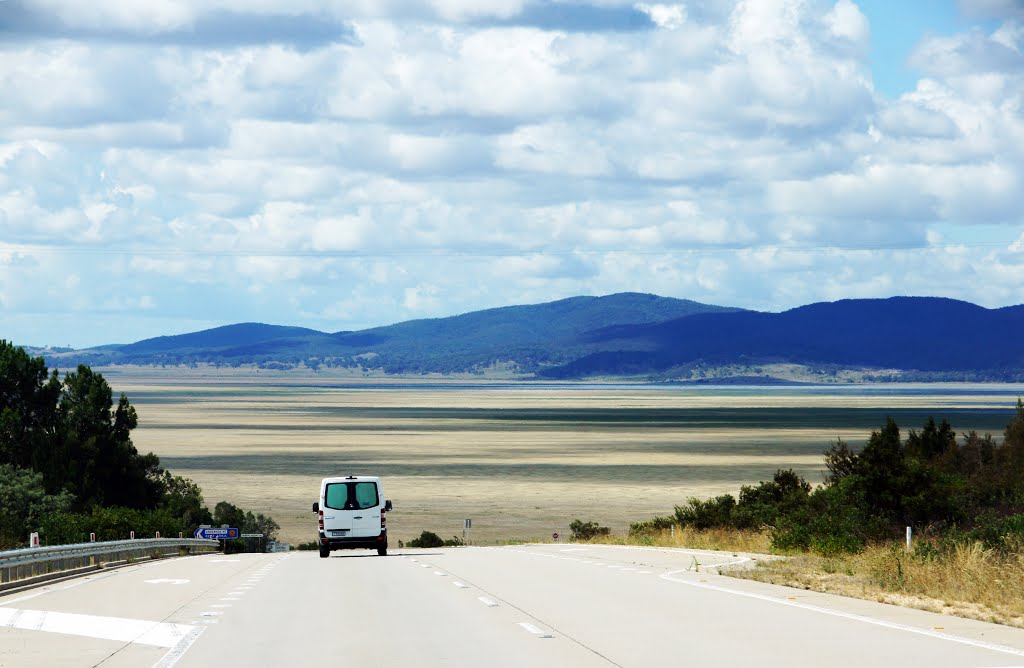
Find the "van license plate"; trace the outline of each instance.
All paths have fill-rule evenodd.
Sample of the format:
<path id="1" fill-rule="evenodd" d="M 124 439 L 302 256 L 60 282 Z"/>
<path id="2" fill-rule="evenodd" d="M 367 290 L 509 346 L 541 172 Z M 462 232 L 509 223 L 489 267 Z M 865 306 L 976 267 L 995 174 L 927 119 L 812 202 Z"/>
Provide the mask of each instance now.
<path id="1" fill-rule="evenodd" d="M 337 531 L 332 531 L 330 532 L 332 537 L 336 537 L 343 536 L 347 535 L 348 531 L 346 530 L 339 530 Z"/>

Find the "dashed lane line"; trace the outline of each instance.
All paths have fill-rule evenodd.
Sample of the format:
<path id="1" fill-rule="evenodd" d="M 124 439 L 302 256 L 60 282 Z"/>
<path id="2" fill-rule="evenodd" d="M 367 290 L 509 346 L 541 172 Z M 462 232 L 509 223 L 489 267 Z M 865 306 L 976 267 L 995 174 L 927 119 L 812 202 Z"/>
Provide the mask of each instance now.
<path id="1" fill-rule="evenodd" d="M 553 638 L 553 634 L 549 631 L 546 631 L 528 622 L 521 622 L 517 624 L 528 632 L 540 638 Z"/>

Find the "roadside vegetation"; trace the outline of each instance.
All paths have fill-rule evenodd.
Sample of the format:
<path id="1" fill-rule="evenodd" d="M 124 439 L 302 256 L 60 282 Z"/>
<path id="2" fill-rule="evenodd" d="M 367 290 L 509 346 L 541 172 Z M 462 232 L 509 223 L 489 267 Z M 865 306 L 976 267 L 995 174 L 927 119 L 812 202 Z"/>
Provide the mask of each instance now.
<path id="1" fill-rule="evenodd" d="M 272 518 L 247 512 L 223 500 L 211 511 L 206 507 L 198 484 L 163 469 L 155 453 L 139 454 L 129 436 L 138 424 L 138 415 L 124 393 L 114 406 L 111 389 L 102 375 L 83 365 L 62 377 L 56 369 L 49 371 L 43 358 L 32 358 L 22 349 L 0 339 L 0 550 L 26 546 L 30 532 L 39 531 L 42 544 L 58 544 L 88 541 L 92 532 L 98 540 L 126 539 L 133 530 L 137 538 L 152 537 L 158 532 L 165 537 L 190 536 L 201 524 L 237 526 L 242 532 L 262 532 L 272 541 L 279 527 Z"/>
<path id="2" fill-rule="evenodd" d="M 843 594 L 1024 627 L 1024 404 L 1018 399 L 1017 411 L 1006 427 L 1001 443 L 971 431 L 958 440 L 950 425 L 929 419 L 920 431 L 912 430 L 904 440 L 892 418 L 857 452 L 840 439 L 823 454 L 828 473 L 825 484 L 815 487 L 791 470 L 777 470 L 772 480 L 741 488 L 738 499 L 729 494 L 707 499 L 691 498 L 670 516 L 633 523 L 627 536 L 616 537 L 591 531 L 574 532 L 574 539 L 607 542 L 789 555 L 788 559 L 762 560 L 755 568 L 730 571 L 730 575 L 820 591 Z M 904 539 L 907 526 L 915 535 L 909 551 Z M 576 520 L 573 525 L 593 529 L 598 524 Z"/>

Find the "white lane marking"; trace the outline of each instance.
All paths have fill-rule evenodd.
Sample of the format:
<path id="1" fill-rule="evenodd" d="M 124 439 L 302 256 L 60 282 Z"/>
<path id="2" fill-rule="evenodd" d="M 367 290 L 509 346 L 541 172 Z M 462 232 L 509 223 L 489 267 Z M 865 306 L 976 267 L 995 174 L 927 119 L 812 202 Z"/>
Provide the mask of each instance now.
<path id="1" fill-rule="evenodd" d="M 232 602 L 236 602 L 242 600 L 241 598 L 237 597 L 225 597 L 220 599 L 222 601 Z"/>
<path id="2" fill-rule="evenodd" d="M 619 569 L 623 567 L 619 565 L 609 564 L 608 566 L 607 564 L 607 568 L 614 569 Z"/>
<path id="3" fill-rule="evenodd" d="M 143 620 L 57 612 L 6 608 L 0 608 L 0 627 L 58 633 L 170 648 L 174 646 L 195 627 L 190 625 L 167 623 Z"/>
<path id="4" fill-rule="evenodd" d="M 636 571 L 636 574 L 652 574 L 652 572 L 648 571 Z"/>
<path id="5" fill-rule="evenodd" d="M 224 612 L 222 611 L 205 611 L 201 613 L 201 616 L 206 617 L 219 616 L 224 614 Z"/>
<path id="6" fill-rule="evenodd" d="M 229 603 L 220 603 L 216 604 L 211 604 L 211 606 L 209 607 L 216 608 L 229 608 L 233 606 Z"/>
<path id="7" fill-rule="evenodd" d="M 439 576 L 446 576 L 446 573 L 439 571 L 434 571 L 434 575 Z"/>
<path id="8" fill-rule="evenodd" d="M 518 624 L 523 628 L 530 633 L 535 635 L 541 638 L 553 638 L 552 634 L 539 628 L 532 624 L 526 622 L 522 622 Z"/>
<path id="9" fill-rule="evenodd" d="M 413 563 L 417 563 L 419 561 L 416 559 L 411 559 L 409 560 Z"/>
<path id="10" fill-rule="evenodd" d="M 419 565 L 423 568 L 430 568 L 430 565 L 428 564 L 421 564 Z"/>
<path id="11" fill-rule="evenodd" d="M 197 639 L 201 633 L 205 630 L 203 627 L 196 627 L 177 642 L 162 658 L 153 668 L 172 668 Z"/>
<path id="12" fill-rule="evenodd" d="M 169 578 L 162 578 L 158 579 L 146 580 L 144 582 L 148 584 L 167 584 L 178 585 L 187 584 L 191 581 L 189 579 Z"/>
<path id="13" fill-rule="evenodd" d="M 477 599 L 484 604 L 489 607 L 498 607 L 498 604 L 494 601 L 486 597 L 481 596 Z"/>
<path id="14" fill-rule="evenodd" d="M 584 560 L 579 563 L 586 564 L 592 564 L 596 562 L 585 560 Z"/>
<path id="15" fill-rule="evenodd" d="M 926 629 L 817 606 L 724 587 L 673 578 L 675 574 L 688 572 L 684 569 L 666 573 L 660 576 L 664 580 L 688 586 L 716 591 L 806 610 L 832 616 L 917 634 L 1017 656 L 1024 656 L 1024 650 L 997 644 L 974 640 L 930 629 Z"/>
<path id="16" fill-rule="evenodd" d="M 468 588 L 468 585 L 458 581 L 453 581 L 453 583 L 452 584 L 458 588 Z"/>
<path id="17" fill-rule="evenodd" d="M 632 568 L 622 568 L 622 571 L 625 572 L 634 572 L 638 569 Z"/>

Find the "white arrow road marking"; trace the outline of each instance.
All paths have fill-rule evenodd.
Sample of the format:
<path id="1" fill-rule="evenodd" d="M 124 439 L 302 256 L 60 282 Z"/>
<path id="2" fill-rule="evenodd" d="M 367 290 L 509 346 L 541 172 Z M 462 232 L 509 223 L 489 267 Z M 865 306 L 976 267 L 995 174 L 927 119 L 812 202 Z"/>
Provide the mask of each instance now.
<path id="1" fill-rule="evenodd" d="M 191 625 L 167 623 L 143 620 L 47 611 L 0 608 L 0 627 L 58 633 L 169 648 L 176 646 L 187 634 L 196 628 Z"/>
<path id="2" fill-rule="evenodd" d="M 191 581 L 188 579 L 162 578 L 158 579 L 146 580 L 145 583 L 152 584 L 167 584 L 180 585 L 189 583 Z"/>

